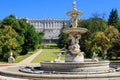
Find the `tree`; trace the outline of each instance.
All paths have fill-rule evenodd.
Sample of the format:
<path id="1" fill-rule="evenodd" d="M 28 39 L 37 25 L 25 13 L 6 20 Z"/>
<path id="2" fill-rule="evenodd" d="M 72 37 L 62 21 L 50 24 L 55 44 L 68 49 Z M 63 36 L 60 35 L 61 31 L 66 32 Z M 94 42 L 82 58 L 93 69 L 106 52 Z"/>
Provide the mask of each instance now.
<path id="1" fill-rule="evenodd" d="M 114 26 L 109 26 L 105 31 L 105 35 L 109 38 L 112 45 L 112 48 L 109 50 L 108 54 L 111 59 L 112 57 L 110 56 L 118 56 L 120 51 L 118 47 L 119 47 L 120 39 L 120 33 L 117 28 L 113 27 Z M 111 53 L 112 53 L 112 54 L 111 55 Z"/>
<path id="2" fill-rule="evenodd" d="M 37 34 L 40 36 L 39 39 L 39 44 L 41 44 L 43 40 L 44 36 L 44 34 L 45 33 L 41 32 Z"/>
<path id="3" fill-rule="evenodd" d="M 91 34 L 98 31 L 104 31 L 107 27 L 107 21 L 101 18 L 97 17 L 92 17 L 94 18 L 90 18 L 86 20 L 79 20 L 78 25 L 78 27 L 87 28 L 89 31 L 88 30 L 89 34 Z"/>
<path id="4" fill-rule="evenodd" d="M 4 25 L 8 25 L 12 27 L 12 29 L 13 29 L 17 32 L 18 36 L 17 35 L 16 39 L 18 42 L 19 46 L 16 51 L 17 51 L 17 53 L 23 54 L 27 54 L 28 51 L 34 50 L 38 48 L 40 43 L 43 41 L 41 41 L 43 37 L 43 34 L 40 34 L 40 33 L 36 31 L 34 26 L 28 23 L 27 23 L 26 19 L 15 19 L 17 18 L 13 15 L 11 15 L 9 16 L 4 19 L 3 18 L 2 24 Z"/>
<path id="5" fill-rule="evenodd" d="M 97 53 L 101 53 L 101 55 L 105 60 L 107 56 L 106 56 L 108 52 L 109 49 L 115 45 L 112 45 L 120 40 L 120 35 L 119 31 L 115 28 L 111 26 L 107 27 L 109 28 L 106 28 L 104 32 L 100 31 L 94 33 L 90 36 L 89 40 L 86 40 L 86 45 L 87 49 L 91 49 L 88 51 L 91 51 L 91 53 L 96 52 Z"/>
<path id="6" fill-rule="evenodd" d="M 120 19 L 119 19 L 117 28 L 119 31 L 120 33 Z"/>
<path id="7" fill-rule="evenodd" d="M 93 53 L 93 52 L 96 52 L 96 53 L 102 53 L 101 56 L 104 56 L 106 54 L 106 50 L 108 50 L 111 47 L 111 44 L 109 38 L 107 37 L 104 32 L 101 32 L 100 31 L 93 34 L 92 34 L 91 38 L 89 39 L 89 41 L 86 40 L 86 45 L 88 45 L 88 42 L 90 42 L 89 46 L 88 47 L 91 47 L 90 50 Z M 102 53 L 103 52 L 103 53 Z"/>
<path id="8" fill-rule="evenodd" d="M 68 35 L 62 32 L 61 33 L 59 36 L 58 47 L 61 48 L 66 48 L 64 49 L 68 48 L 69 41 L 68 40 Z"/>
<path id="9" fill-rule="evenodd" d="M 108 20 L 108 25 L 109 25 L 113 26 L 119 30 L 120 33 L 120 21 L 117 9 L 112 9 L 112 11 L 110 13 Z M 116 43 L 114 43 L 112 48 L 111 49 L 110 51 L 109 49 L 109 56 L 112 56 L 113 55 L 118 57 L 119 55 L 120 57 L 120 48 L 119 50 L 120 44 L 120 40 L 119 42 L 118 39 Z M 113 57 L 109 57 L 111 58 Z M 114 37 L 115 37 L 115 36 L 114 35 Z M 115 41 L 116 41 L 116 40 L 115 40 Z"/>
<path id="10" fill-rule="evenodd" d="M 114 26 L 114 27 L 118 28 L 118 24 L 119 18 L 117 9 L 112 9 L 109 16 L 108 21 L 108 25 Z"/>
<path id="11" fill-rule="evenodd" d="M 1 57 L 5 59 L 6 61 L 8 59 L 9 55 L 12 50 L 14 51 L 15 50 L 19 47 L 21 46 L 19 45 L 17 39 L 16 38 L 18 35 L 14 29 L 12 29 L 12 27 L 7 25 L 3 25 L 1 26 L 0 27 L 0 37 L 1 35 L 0 40 L 0 45 L 1 45 L 0 49 Z"/>
<path id="12" fill-rule="evenodd" d="M 26 22 L 27 26 L 27 29 L 24 35 L 25 38 L 24 43 L 22 46 L 23 50 L 21 54 L 25 54 L 29 51 L 31 51 L 37 49 L 42 41 L 41 40 L 43 39 L 44 33 L 40 33 L 36 32 L 35 28 L 33 28 L 35 27 L 31 25 L 27 23 Z"/>
<path id="13" fill-rule="evenodd" d="M 82 34 L 82 36 L 80 40 L 80 42 L 81 50 L 85 52 L 87 54 L 84 56 L 88 57 L 91 57 L 91 53 L 90 55 L 91 49 L 90 45 L 91 43 L 91 36 L 95 33 L 99 31 L 103 32 L 107 27 L 107 21 L 101 18 L 97 17 L 95 17 L 85 20 L 80 20 L 78 23 L 78 27 L 87 28 L 88 30 L 88 32 L 84 34 Z"/>
<path id="14" fill-rule="evenodd" d="M 62 32 L 63 30 L 64 28 L 65 30 L 65 26 L 63 21 L 63 27 L 60 32 L 58 43 L 58 47 L 61 48 L 66 48 L 64 49 L 68 48 L 69 41 L 68 38 L 68 34 L 66 34 Z"/>
<path id="15" fill-rule="evenodd" d="M 19 20 L 17 20 L 15 16 L 12 14 L 3 19 L 2 24 L 5 25 L 9 25 L 10 26 L 17 32 L 18 36 L 16 38 L 20 46 L 21 47 L 17 48 L 16 52 L 17 50 L 17 53 L 21 53 L 22 49 L 21 45 L 25 44 L 24 43 L 24 38 L 25 40 L 24 35 L 25 31 L 24 33 L 24 28 L 22 27 L 21 26 L 19 22 Z M 24 25 L 24 27 L 25 27 L 25 26 Z"/>
<path id="16" fill-rule="evenodd" d="M 59 37 L 58 43 L 58 47 L 61 48 L 66 48 L 64 49 L 68 48 L 69 41 L 68 38 L 68 34 L 63 33 L 62 31 L 65 27 L 64 26 L 61 30 Z"/>
<path id="17" fill-rule="evenodd" d="M 112 43 L 115 43 L 119 41 L 120 39 L 120 34 L 118 30 L 118 29 L 113 26 L 108 26 L 108 28 L 106 28 L 105 33 L 105 35 L 109 38 Z"/>

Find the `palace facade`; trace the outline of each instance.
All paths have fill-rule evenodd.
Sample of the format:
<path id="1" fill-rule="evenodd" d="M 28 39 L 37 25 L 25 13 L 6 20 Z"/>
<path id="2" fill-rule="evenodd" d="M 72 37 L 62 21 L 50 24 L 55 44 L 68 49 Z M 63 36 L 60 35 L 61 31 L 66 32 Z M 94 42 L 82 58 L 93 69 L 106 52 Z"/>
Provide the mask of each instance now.
<path id="1" fill-rule="evenodd" d="M 57 42 L 57 40 L 58 40 L 61 28 L 63 28 L 63 25 L 65 27 L 69 27 L 71 25 L 70 22 L 72 20 L 66 19 L 62 19 L 48 18 L 39 18 L 37 19 L 33 18 L 35 19 L 27 18 L 27 22 L 34 26 L 36 30 L 36 31 L 40 32 L 44 32 L 45 33 L 44 38 L 44 42 L 46 43 L 50 43 Z"/>

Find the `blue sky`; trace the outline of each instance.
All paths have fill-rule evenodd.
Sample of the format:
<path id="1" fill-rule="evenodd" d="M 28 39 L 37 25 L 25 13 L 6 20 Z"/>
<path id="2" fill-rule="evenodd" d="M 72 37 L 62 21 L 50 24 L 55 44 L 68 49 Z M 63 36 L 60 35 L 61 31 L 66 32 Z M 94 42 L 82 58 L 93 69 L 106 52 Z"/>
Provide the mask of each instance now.
<path id="1" fill-rule="evenodd" d="M 70 17 L 66 15 L 66 11 L 67 12 L 72 10 L 72 2 L 75 0 L 1 0 L 0 3 L 0 20 L 1 20 L 7 16 L 11 14 L 13 14 L 17 17 L 35 18 L 49 18 L 47 17 L 56 18 L 70 18 Z M 83 14 L 79 17 L 82 19 L 84 19 L 92 17 L 92 14 L 96 13 L 101 14 L 99 15 L 105 14 L 106 19 L 107 18 L 112 8 L 116 8 L 120 14 L 120 0 L 76 0 L 77 4 L 77 9 L 83 12 Z"/>

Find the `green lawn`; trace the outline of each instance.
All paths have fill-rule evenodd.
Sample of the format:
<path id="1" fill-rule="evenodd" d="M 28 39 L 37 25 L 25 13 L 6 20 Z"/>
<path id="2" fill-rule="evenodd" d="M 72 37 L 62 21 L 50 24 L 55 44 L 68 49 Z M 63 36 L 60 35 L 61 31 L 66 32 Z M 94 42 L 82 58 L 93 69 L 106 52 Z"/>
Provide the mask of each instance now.
<path id="1" fill-rule="evenodd" d="M 44 49 L 59 49 L 57 44 L 41 44 L 41 48 Z"/>
<path id="2" fill-rule="evenodd" d="M 0 64 L 3 64 L 8 62 L 0 62 Z"/>
<path id="3" fill-rule="evenodd" d="M 57 53 L 60 52 L 60 49 L 43 49 L 43 51 L 31 62 L 34 63 L 39 63 L 41 61 L 52 61 L 52 60 L 56 59 Z M 63 54 L 61 59 L 63 60 L 64 59 L 64 55 Z"/>

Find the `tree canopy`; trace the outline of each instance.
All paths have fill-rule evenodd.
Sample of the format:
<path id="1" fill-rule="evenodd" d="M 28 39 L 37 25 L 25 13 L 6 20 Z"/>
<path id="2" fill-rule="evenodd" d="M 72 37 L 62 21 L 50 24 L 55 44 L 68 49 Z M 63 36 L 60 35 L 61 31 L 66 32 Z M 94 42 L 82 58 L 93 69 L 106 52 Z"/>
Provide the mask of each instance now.
<path id="1" fill-rule="evenodd" d="M 14 29 L 12 29 L 12 27 L 7 25 L 3 25 L 1 26 L 0 27 L 0 37 L 1 35 L 0 40 L 0 45 L 1 45 L 0 49 L 0 53 L 1 55 L 0 56 L 4 58 L 5 59 L 7 59 L 9 55 L 9 53 L 11 50 L 15 50 L 16 52 L 17 48 L 21 47 L 20 46 L 16 38 L 17 38 L 18 35 Z M 7 54 L 8 54 L 8 55 L 7 56 Z"/>
<path id="2" fill-rule="evenodd" d="M 113 26 L 117 28 L 118 26 L 118 24 L 119 18 L 117 9 L 112 9 L 109 16 L 108 21 L 108 25 L 109 25 Z"/>
<path id="3" fill-rule="evenodd" d="M 0 49 L 0 57 L 4 57 L 6 61 L 9 56 L 10 52 L 10 50 L 14 51 L 14 57 L 19 54 L 27 54 L 28 51 L 34 50 L 40 47 L 38 46 L 41 44 L 44 34 L 45 33 L 40 33 L 36 31 L 34 26 L 26 22 L 26 19 L 15 19 L 17 18 L 13 15 L 11 15 L 3 19 L 0 23 L 0 46 L 1 44 Z"/>

